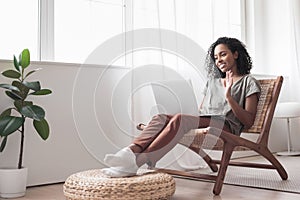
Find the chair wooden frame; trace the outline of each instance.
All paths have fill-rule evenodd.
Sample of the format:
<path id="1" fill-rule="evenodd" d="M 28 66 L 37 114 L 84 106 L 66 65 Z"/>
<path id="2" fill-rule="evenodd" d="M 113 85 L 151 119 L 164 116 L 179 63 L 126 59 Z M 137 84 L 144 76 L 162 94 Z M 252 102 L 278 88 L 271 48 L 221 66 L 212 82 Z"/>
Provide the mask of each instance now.
<path id="1" fill-rule="evenodd" d="M 208 165 L 213 172 L 217 172 L 217 175 L 199 174 L 190 172 L 166 169 L 157 169 L 157 170 L 181 177 L 185 177 L 193 179 L 208 180 L 215 181 L 213 191 L 214 195 L 219 195 L 222 189 L 223 184 L 228 166 L 235 166 L 268 169 L 276 169 L 283 181 L 288 178 L 287 172 L 281 164 L 271 152 L 268 147 L 268 142 L 270 129 L 275 109 L 280 92 L 283 80 L 282 76 L 275 77 L 277 78 L 259 80 L 262 88 L 261 96 L 260 97 L 255 121 L 253 126 L 250 129 L 242 131 L 246 133 L 257 133 L 259 136 L 256 142 L 254 142 L 226 131 L 212 127 L 209 127 L 205 129 L 197 129 L 188 133 L 181 139 L 180 143 L 200 155 Z M 234 150 L 245 149 L 245 148 L 256 152 L 269 161 L 269 164 L 238 162 L 231 160 L 231 157 Z M 217 137 L 218 142 L 214 145 L 213 149 L 217 149 L 222 151 L 222 156 L 220 160 L 213 159 L 202 149 L 206 149 L 204 140 L 207 136 L 213 136 Z"/>

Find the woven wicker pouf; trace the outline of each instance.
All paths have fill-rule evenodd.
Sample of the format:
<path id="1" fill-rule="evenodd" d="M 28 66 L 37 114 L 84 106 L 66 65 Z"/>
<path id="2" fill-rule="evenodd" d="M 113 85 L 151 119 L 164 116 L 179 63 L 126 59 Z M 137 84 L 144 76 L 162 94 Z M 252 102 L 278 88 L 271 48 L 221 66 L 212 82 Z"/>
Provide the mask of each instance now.
<path id="1" fill-rule="evenodd" d="M 136 176 L 123 178 L 110 178 L 103 174 L 100 169 L 93 169 L 95 170 L 90 170 L 76 173 L 68 177 L 63 186 L 63 191 L 65 196 L 67 200 L 80 200 L 84 199 L 97 200 L 109 200 L 116 199 L 132 200 L 130 199 L 138 200 L 149 199 L 153 200 L 160 199 L 170 199 L 175 191 L 175 181 L 173 177 L 165 173 L 153 172 L 144 173 Z"/>

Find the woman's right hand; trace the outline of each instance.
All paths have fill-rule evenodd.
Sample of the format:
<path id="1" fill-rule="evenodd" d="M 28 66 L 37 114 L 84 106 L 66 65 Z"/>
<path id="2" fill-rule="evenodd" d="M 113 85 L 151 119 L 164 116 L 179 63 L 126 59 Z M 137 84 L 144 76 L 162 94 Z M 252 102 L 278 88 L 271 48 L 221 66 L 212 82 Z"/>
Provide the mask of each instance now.
<path id="1" fill-rule="evenodd" d="M 233 74 L 232 71 L 227 71 L 226 74 L 226 76 L 224 80 L 223 79 L 223 84 L 225 88 L 225 97 L 227 101 L 231 96 L 231 88 L 233 84 L 233 76 L 232 78 Z"/>

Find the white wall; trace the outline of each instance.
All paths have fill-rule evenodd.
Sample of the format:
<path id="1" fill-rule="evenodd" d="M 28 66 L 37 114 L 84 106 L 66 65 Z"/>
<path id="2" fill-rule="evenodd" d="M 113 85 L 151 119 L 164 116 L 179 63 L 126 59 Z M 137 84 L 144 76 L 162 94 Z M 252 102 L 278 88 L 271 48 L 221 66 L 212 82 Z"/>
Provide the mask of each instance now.
<path id="1" fill-rule="evenodd" d="M 32 63 L 32 68 L 43 68 L 30 78 L 30 80 L 40 80 L 43 87 L 52 89 L 53 93 L 48 96 L 36 97 L 34 101 L 46 109 L 46 118 L 49 122 L 51 133 L 47 141 L 43 141 L 34 130 L 29 119 L 26 125 L 24 161 L 24 166 L 29 167 L 28 185 L 32 185 L 58 182 L 62 182 L 72 173 L 86 169 L 97 168 L 102 168 L 104 165 L 100 162 L 106 153 L 115 152 L 118 147 L 126 146 L 132 137 L 121 133 L 120 128 L 115 126 L 115 123 L 109 123 L 112 119 L 108 97 L 112 96 L 112 87 L 115 81 L 125 74 L 129 70 L 118 68 L 111 68 L 106 71 L 107 76 L 102 76 L 105 80 L 105 87 L 98 81 L 99 75 L 104 72 L 104 68 L 99 67 L 89 66 L 84 68 L 79 65 L 65 64 L 39 63 Z M 19 134 L 10 135 L 6 149 L 0 155 L 0 167 L 7 166 L 17 166 L 17 161 L 19 145 Z M 4 90 L 1 89 L 0 98 L 0 111 L 4 110 L 7 106 L 11 105 L 11 100 L 4 94 Z M 0 71 L 4 71 L 12 66 L 12 62 L 0 61 Z M 1 83 L 10 81 L 0 76 Z M 122 119 L 127 120 L 122 114 L 118 113 Z M 130 125 L 124 128 L 131 129 Z M 119 122 L 123 125 L 127 123 Z M 97 119 L 99 123 L 95 123 Z"/>

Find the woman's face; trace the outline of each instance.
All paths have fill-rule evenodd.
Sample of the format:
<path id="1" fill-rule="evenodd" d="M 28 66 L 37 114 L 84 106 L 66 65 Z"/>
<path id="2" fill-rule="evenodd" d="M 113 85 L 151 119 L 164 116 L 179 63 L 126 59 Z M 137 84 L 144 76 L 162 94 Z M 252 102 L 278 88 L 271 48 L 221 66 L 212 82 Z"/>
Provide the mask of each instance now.
<path id="1" fill-rule="evenodd" d="M 220 44 L 215 47 L 214 52 L 215 63 L 218 68 L 223 72 L 231 71 L 235 71 L 235 73 L 237 68 L 236 61 L 237 57 L 238 59 L 238 53 L 237 51 L 233 53 L 231 51 L 225 44 Z"/>

